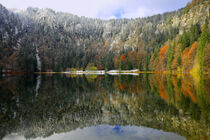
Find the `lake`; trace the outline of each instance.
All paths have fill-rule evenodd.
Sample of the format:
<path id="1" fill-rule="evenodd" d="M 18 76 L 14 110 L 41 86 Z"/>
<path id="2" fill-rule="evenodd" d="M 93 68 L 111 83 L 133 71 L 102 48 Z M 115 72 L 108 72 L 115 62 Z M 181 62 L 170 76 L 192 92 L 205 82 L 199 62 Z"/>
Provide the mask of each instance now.
<path id="1" fill-rule="evenodd" d="M 7 140 L 24 140 L 28 139 L 35 140 L 169 140 L 195 140 L 202 139 L 206 140 L 210 139 L 210 129 L 209 125 L 210 117 L 210 78 L 207 76 L 175 75 L 150 74 L 130 75 L 80 75 L 56 74 L 54 75 L 45 75 L 5 76 L 0 78 L 0 139 Z"/>

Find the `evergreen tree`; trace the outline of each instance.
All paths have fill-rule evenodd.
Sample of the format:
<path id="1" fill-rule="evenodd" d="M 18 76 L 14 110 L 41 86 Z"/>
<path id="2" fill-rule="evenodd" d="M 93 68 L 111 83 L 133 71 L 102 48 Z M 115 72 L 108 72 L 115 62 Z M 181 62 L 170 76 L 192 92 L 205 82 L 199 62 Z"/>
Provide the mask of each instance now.
<path id="1" fill-rule="evenodd" d="M 171 41 L 169 41 L 169 47 L 167 57 L 167 62 L 169 70 L 172 70 L 171 66 L 172 64 L 172 62 L 174 58 L 174 52 L 175 42 L 174 40 L 172 47 L 171 45 Z"/>
<path id="2" fill-rule="evenodd" d="M 184 29 L 184 32 L 182 36 L 180 37 L 179 42 L 180 44 L 181 42 L 181 50 L 182 52 L 185 48 L 190 46 L 190 42 L 189 33 L 187 33 Z"/>
<path id="3" fill-rule="evenodd" d="M 181 64 L 181 56 L 178 56 L 177 58 L 177 62 L 180 67 Z"/>
<path id="4" fill-rule="evenodd" d="M 192 45 L 196 40 L 197 42 L 197 38 L 198 40 L 200 33 L 200 32 L 199 28 L 200 30 L 199 25 L 195 24 L 197 25 L 192 25 L 190 29 L 190 35 L 189 33 L 190 37 L 190 45 Z"/>
<path id="5" fill-rule="evenodd" d="M 197 56 L 199 64 L 200 64 L 200 69 L 201 73 L 204 65 L 204 52 L 205 54 L 204 49 L 206 47 L 210 40 L 210 32 L 208 26 L 208 24 L 205 24 L 203 29 L 202 32 L 199 43 L 198 48 Z"/>
<path id="6" fill-rule="evenodd" d="M 128 64 L 128 70 L 134 69 L 133 68 L 132 63 L 129 61 Z"/>
<path id="7" fill-rule="evenodd" d="M 138 68 L 140 71 L 144 71 L 143 70 L 142 62 L 139 62 Z"/>

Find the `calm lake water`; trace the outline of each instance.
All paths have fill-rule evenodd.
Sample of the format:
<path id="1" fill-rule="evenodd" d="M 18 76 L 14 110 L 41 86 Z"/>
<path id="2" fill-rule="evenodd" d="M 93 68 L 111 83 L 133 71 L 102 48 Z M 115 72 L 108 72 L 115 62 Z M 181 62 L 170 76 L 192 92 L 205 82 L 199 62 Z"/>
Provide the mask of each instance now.
<path id="1" fill-rule="evenodd" d="M 37 140 L 170 140 L 197 140 L 202 139 L 206 140 L 210 139 L 210 78 L 207 76 L 199 77 L 195 77 L 188 75 L 171 76 L 167 75 L 151 74 L 142 74 L 138 76 L 126 75 L 117 75 L 113 76 L 107 75 L 83 75 L 79 76 L 73 75 L 45 75 L 23 76 L 6 76 L 0 78 L 0 139 L 7 140 L 24 140 L 28 139 Z"/>

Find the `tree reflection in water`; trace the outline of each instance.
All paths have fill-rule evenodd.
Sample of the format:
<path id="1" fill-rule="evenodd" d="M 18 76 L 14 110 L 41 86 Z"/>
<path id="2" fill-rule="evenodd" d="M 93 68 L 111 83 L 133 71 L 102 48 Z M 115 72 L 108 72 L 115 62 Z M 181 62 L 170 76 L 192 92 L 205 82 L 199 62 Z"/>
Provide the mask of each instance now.
<path id="1" fill-rule="evenodd" d="M 142 126 L 176 133 L 191 140 L 195 139 L 209 139 L 209 127 L 210 87 L 210 79 L 206 77 L 193 78 L 192 76 L 188 75 L 175 76 L 171 75 L 151 75 L 144 74 L 137 76 L 111 76 L 107 75 L 103 76 L 77 76 L 55 75 L 52 76 L 42 75 L 40 79 L 35 76 L 15 77 L 5 77 L 0 80 L 0 139 L 11 133 L 17 133 L 27 138 L 48 137 L 55 133 L 69 132 L 81 128 L 95 126 L 103 124 L 125 126 L 127 125 Z M 40 84 L 37 91 L 37 83 Z"/>

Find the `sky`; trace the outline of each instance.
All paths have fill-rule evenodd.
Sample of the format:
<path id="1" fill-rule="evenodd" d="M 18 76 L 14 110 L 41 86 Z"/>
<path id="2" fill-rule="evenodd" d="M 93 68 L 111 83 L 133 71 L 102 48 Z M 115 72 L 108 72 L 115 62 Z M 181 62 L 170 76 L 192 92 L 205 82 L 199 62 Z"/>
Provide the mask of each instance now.
<path id="1" fill-rule="evenodd" d="M 161 13 L 173 11 L 186 6 L 187 3 L 191 1 L 192 0 L 0 0 L 0 4 L 10 9 L 14 8 L 17 9 L 25 9 L 28 7 L 46 8 L 50 8 L 58 12 L 58 11 L 71 13 L 80 16 L 105 19 L 118 18 L 130 18 L 145 17 Z"/>

